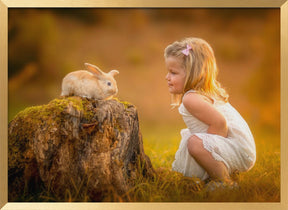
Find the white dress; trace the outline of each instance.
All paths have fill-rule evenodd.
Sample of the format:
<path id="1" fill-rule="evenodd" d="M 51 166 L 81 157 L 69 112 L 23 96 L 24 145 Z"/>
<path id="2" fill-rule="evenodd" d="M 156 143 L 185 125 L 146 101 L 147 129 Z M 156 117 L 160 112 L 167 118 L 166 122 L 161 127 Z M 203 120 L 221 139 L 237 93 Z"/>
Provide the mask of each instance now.
<path id="1" fill-rule="evenodd" d="M 222 161 L 227 167 L 230 174 L 236 171 L 247 171 L 252 168 L 256 160 L 256 150 L 253 136 L 246 122 L 237 111 L 228 103 L 220 101 L 214 100 L 213 106 L 225 117 L 228 127 L 228 134 L 227 138 L 217 135 L 207 133 L 208 125 L 199 120 L 189 113 L 182 103 L 179 107 L 179 112 L 182 116 L 187 128 L 181 130 L 181 136 L 182 138 L 178 150 L 175 155 L 175 159 L 172 165 L 172 170 L 180 172 L 185 176 L 193 177 L 197 177 L 203 180 L 207 179 L 209 176 L 206 171 L 202 168 L 188 152 L 187 141 L 192 135 L 195 135 L 203 141 L 204 148 L 211 153 L 214 159 L 218 161 Z M 196 91 L 191 90 L 185 93 L 194 92 Z"/>

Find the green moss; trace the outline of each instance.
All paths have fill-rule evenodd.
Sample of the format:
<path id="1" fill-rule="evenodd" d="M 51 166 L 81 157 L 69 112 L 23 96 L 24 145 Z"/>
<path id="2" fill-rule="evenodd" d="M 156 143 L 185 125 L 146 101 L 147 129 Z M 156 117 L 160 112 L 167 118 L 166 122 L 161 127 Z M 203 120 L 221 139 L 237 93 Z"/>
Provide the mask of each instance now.
<path id="1" fill-rule="evenodd" d="M 132 106 L 134 106 L 132 104 L 126 101 L 121 101 L 117 98 L 113 98 L 113 99 L 122 104 L 123 104 L 125 109 L 127 109 Z"/>
<path id="2" fill-rule="evenodd" d="M 27 116 L 34 115 L 34 113 L 42 109 L 42 106 L 33 106 L 28 108 L 27 108 L 22 111 L 19 112 L 15 117 L 16 118 L 20 118 L 18 117 L 22 118 L 26 118 Z"/>
<path id="3" fill-rule="evenodd" d="M 35 106 L 29 107 L 18 113 L 12 121 L 18 120 L 18 124 L 21 124 L 21 129 L 16 130 L 15 133 L 10 135 L 11 138 L 20 139 L 32 137 L 35 128 L 42 127 L 49 130 L 55 127 L 59 127 L 63 122 L 63 115 L 67 114 L 67 110 L 69 107 L 75 109 L 80 115 L 82 122 L 88 122 L 90 123 L 94 121 L 95 113 L 95 108 L 92 103 L 98 103 L 89 99 L 74 96 L 69 97 L 65 97 L 57 98 L 51 101 L 47 105 Z M 113 99 L 124 105 L 124 108 L 127 109 L 134 105 L 128 102 L 124 101 L 120 101 L 116 98 Z M 121 132 L 122 130 L 120 125 L 116 122 L 116 129 Z"/>
<path id="4" fill-rule="evenodd" d="M 126 110 L 128 108 L 132 105 L 130 103 L 125 101 L 121 101 L 121 102 L 124 106 Z"/>
<path id="5" fill-rule="evenodd" d="M 57 108 L 60 112 L 64 111 L 66 107 L 70 104 L 71 104 L 73 108 L 77 109 L 79 111 L 83 110 L 83 108 L 82 99 L 79 97 L 69 97 L 65 98 L 61 98 L 55 99 L 48 104 L 48 106 L 51 105 L 49 106 L 53 105 L 53 107 Z"/>
<path id="6" fill-rule="evenodd" d="M 79 97 L 68 97 L 66 98 L 58 98 L 53 100 L 49 103 L 47 105 L 35 106 L 29 107 L 20 112 L 15 116 L 14 120 L 19 120 L 23 123 L 23 127 L 32 126 L 32 127 L 37 125 L 38 127 L 43 125 L 43 124 L 51 126 L 55 126 L 55 122 L 57 124 L 61 123 L 61 116 L 65 111 L 68 107 L 72 105 L 72 107 L 81 113 L 85 113 L 84 107 L 83 104 L 83 100 Z M 84 114 L 89 116 L 91 115 L 90 111 L 89 113 Z"/>
<path id="7" fill-rule="evenodd" d="M 29 123 L 41 125 L 43 122 L 47 123 L 50 119 L 57 123 L 61 122 L 61 116 L 69 106 L 78 111 L 86 121 L 89 121 L 93 119 L 94 115 L 93 109 L 94 109 L 90 104 L 91 102 L 87 99 L 79 97 L 73 96 L 69 97 L 57 98 L 49 102 L 48 104 L 39 106 L 35 106 L 29 107 L 20 112 L 15 116 L 14 120 L 17 119 L 22 119 L 26 122 Z"/>

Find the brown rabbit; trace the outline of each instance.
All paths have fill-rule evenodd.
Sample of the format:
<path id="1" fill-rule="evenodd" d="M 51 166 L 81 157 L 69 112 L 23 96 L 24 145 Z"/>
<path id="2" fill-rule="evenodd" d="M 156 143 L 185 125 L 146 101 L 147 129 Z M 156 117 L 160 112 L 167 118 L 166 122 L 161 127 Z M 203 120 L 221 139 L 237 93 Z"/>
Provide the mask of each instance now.
<path id="1" fill-rule="evenodd" d="M 116 75 L 120 73 L 116 70 L 111 70 L 108 74 L 99 69 L 98 67 L 88 63 L 85 63 L 85 66 L 88 71 L 84 70 L 75 71 L 68 74 L 63 78 L 62 85 L 62 89 L 61 96 L 69 96 L 73 95 L 90 98 L 102 100 L 107 100 L 113 98 L 118 92 L 117 84 L 114 78 L 115 74 Z"/>

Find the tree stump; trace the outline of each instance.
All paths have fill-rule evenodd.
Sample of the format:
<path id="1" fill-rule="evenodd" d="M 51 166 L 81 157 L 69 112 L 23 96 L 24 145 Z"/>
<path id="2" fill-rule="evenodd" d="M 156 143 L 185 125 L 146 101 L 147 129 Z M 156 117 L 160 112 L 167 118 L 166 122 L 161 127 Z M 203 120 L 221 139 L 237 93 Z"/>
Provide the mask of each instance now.
<path id="1" fill-rule="evenodd" d="M 140 175 L 147 176 L 154 176 L 154 171 L 149 158 L 144 152 L 142 138 L 139 128 L 138 114 L 135 106 L 114 99 L 105 101 L 88 99 L 74 96 L 72 97 L 61 97 L 53 100 L 47 105 L 32 107 L 26 109 L 18 114 L 9 124 L 8 138 L 9 142 L 8 159 L 8 175 L 9 201 L 18 201 L 29 195 L 44 192 L 60 201 L 64 201 L 74 199 L 79 200 L 102 201 L 105 194 L 111 192 L 122 195 L 133 185 L 133 181 Z"/>

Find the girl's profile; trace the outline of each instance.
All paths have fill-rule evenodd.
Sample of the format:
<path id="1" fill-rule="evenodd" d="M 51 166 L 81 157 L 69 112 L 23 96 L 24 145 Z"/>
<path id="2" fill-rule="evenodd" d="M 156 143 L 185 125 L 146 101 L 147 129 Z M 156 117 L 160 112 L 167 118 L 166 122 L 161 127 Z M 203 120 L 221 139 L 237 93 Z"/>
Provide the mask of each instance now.
<path id="1" fill-rule="evenodd" d="M 182 138 L 172 166 L 172 170 L 180 172 L 185 176 L 193 177 L 197 177 L 203 180 L 214 180 L 213 186 L 223 186 L 233 187 L 238 185 L 231 179 L 230 175 L 235 172 L 241 172 L 250 170 L 256 162 L 256 150 L 253 136 L 248 125 L 235 108 L 228 101 L 229 96 L 217 80 L 217 67 L 214 53 L 210 45 L 202 39 L 198 38 L 187 38 L 180 41 L 175 42 L 166 47 L 164 56 L 166 65 L 168 72 L 166 76 L 169 91 L 172 96 L 172 106 L 179 106 L 179 112 L 182 116 L 187 128 L 180 131 Z"/>

